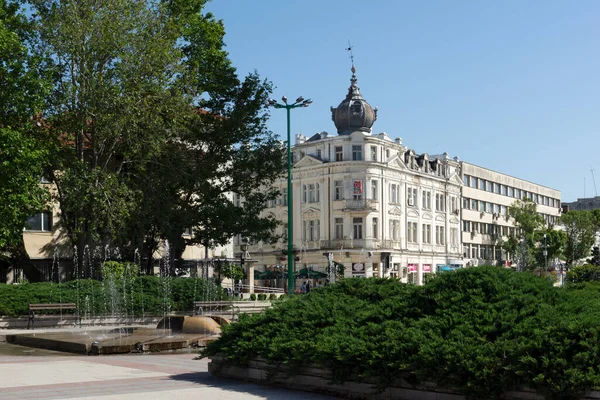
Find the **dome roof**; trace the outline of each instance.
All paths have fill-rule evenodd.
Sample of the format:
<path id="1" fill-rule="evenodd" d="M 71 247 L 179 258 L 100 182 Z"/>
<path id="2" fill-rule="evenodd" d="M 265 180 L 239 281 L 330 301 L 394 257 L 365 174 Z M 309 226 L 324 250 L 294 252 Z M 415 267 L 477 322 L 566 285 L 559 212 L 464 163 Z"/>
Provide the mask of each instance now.
<path id="1" fill-rule="evenodd" d="M 371 128 L 377 117 L 377 108 L 373 109 L 369 103 L 363 98 L 359 90 L 355 73 L 356 69 L 353 64 L 351 71 L 352 71 L 351 85 L 345 99 L 339 104 L 337 108 L 331 107 L 332 117 L 339 135 L 348 135 L 355 131 L 371 132 Z"/>

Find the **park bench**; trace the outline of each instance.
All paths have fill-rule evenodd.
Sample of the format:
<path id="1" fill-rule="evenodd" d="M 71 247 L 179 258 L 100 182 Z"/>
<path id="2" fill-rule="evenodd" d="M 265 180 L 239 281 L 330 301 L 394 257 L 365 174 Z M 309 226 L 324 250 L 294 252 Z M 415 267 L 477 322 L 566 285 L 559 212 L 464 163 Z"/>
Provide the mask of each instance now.
<path id="1" fill-rule="evenodd" d="M 55 310 L 60 310 L 62 313 L 62 310 L 75 310 L 77 307 L 75 303 L 48 303 L 44 304 L 29 304 L 29 311 L 28 324 L 27 329 L 34 329 L 34 323 L 36 312 L 42 311 Z"/>

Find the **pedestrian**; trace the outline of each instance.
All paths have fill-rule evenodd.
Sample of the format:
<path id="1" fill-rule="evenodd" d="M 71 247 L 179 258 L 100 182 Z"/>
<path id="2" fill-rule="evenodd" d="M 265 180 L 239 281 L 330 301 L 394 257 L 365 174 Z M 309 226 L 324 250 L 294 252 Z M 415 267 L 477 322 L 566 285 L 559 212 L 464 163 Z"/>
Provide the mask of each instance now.
<path id="1" fill-rule="evenodd" d="M 307 292 L 307 288 L 306 281 L 304 281 L 301 287 L 301 293 L 304 294 Z"/>
<path id="2" fill-rule="evenodd" d="M 306 287 L 306 293 L 309 293 L 311 290 L 311 285 L 310 281 L 308 281 Z"/>

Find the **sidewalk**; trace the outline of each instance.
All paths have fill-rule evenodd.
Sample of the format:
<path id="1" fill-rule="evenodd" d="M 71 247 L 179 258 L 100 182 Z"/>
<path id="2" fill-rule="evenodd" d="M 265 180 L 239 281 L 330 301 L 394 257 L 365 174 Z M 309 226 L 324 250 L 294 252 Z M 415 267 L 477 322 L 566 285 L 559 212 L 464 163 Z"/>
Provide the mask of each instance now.
<path id="1" fill-rule="evenodd" d="M 41 352 L 36 350 L 27 355 L 0 355 L 0 400 L 29 399 L 59 399 L 114 400 L 126 398 L 130 400 L 157 400 L 240 399 L 297 400 L 301 399 L 320 400 L 332 399 L 332 397 L 282 389 L 214 377 L 208 373 L 208 360 L 194 360 L 196 354 L 127 355 L 119 356 L 65 356 L 50 352 Z M 26 354 L 26 348 L 14 349 L 9 352 Z M 6 347 L 11 345 L 2 345 L 7 354 Z"/>

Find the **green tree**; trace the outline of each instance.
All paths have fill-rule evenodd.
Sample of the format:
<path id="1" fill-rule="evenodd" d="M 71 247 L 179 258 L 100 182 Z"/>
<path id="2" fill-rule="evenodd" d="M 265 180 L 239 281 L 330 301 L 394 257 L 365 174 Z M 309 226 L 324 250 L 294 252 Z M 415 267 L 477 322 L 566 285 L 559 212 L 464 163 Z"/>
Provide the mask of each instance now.
<path id="1" fill-rule="evenodd" d="M 48 155 L 44 142 L 36 142 L 31 134 L 32 120 L 43 108 L 45 97 L 50 88 L 49 76 L 52 71 L 46 64 L 47 59 L 44 54 L 36 55 L 32 50 L 38 43 L 35 25 L 19 12 L 19 3 L 0 0 L 0 97 L 1 101 L 0 114 L 0 201 L 2 205 L 0 212 L 0 252 L 9 264 L 23 269 L 28 279 L 34 281 L 41 279 L 41 275 L 31 264 L 23 242 L 23 228 L 28 217 L 43 210 L 48 204 L 48 192 L 39 185 Z"/>
<path id="2" fill-rule="evenodd" d="M 579 283 L 595 281 L 600 281 L 600 266 L 596 266 L 591 264 L 584 264 L 584 265 L 571 268 L 567 273 L 565 278 L 565 282 L 569 284 L 572 283 Z"/>
<path id="3" fill-rule="evenodd" d="M 265 103 L 272 86 L 254 73 L 240 81 L 223 48 L 224 26 L 209 13 L 203 13 L 204 0 L 109 0 L 98 2 L 75 0 L 29 0 L 42 40 L 37 49 L 50 55 L 56 66 L 53 96 L 46 111 L 44 129 L 60 150 L 60 156 L 55 158 L 53 168 L 61 210 L 61 222 L 71 242 L 82 252 L 86 244 L 111 243 L 121 246 L 131 255 L 134 248 L 141 248 L 149 261 L 161 240 L 169 240 L 172 260 L 179 259 L 186 244 L 199 242 L 208 246 L 223 243 L 234 234 L 260 238 L 268 238 L 276 223 L 273 218 L 259 217 L 267 199 L 277 194 L 267 186 L 282 172 L 281 146 L 264 126 L 267 116 Z M 245 200 L 242 207 L 234 205 L 226 194 L 233 191 L 241 194 Z M 183 239 L 182 233 L 193 226 L 200 227 L 191 238 Z"/>
<path id="4" fill-rule="evenodd" d="M 536 261 L 537 243 L 535 232 L 540 230 L 544 225 L 544 220 L 542 216 L 537 213 L 536 204 L 530 199 L 518 200 L 509 206 L 508 213 L 509 217 L 513 219 L 515 227 L 515 234 L 510 236 L 503 246 L 504 250 L 511 254 L 513 258 L 517 260 L 519 266 L 519 270 L 530 270 L 538 265 Z"/>
<path id="5" fill-rule="evenodd" d="M 534 239 L 537 244 L 537 251 L 534 252 L 536 259 L 536 264 L 539 266 L 545 266 L 546 260 L 549 267 L 555 259 L 562 257 L 567 241 L 567 237 L 564 231 L 548 228 L 541 231 L 536 231 L 534 235 Z M 545 258 L 543 252 L 546 248 L 547 255 Z"/>
<path id="6" fill-rule="evenodd" d="M 594 216 L 590 211 L 584 210 L 571 210 L 561 216 L 560 221 L 564 227 L 567 238 L 564 255 L 569 266 L 573 267 L 575 261 L 590 256 L 591 249 L 595 241 L 596 228 Z"/>

